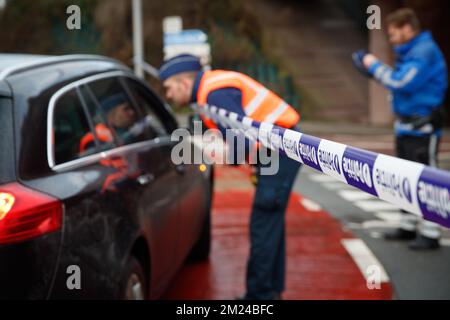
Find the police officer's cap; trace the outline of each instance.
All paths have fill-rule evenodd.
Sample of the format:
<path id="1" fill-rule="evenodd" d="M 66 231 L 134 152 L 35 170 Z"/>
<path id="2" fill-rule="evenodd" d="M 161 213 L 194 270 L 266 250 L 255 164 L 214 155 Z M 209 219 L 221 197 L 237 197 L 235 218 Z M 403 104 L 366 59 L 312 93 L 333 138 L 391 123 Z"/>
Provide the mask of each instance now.
<path id="1" fill-rule="evenodd" d="M 101 101 L 101 108 L 104 112 L 106 114 L 116 107 L 122 104 L 127 102 L 127 100 L 124 94 L 122 93 L 117 93 L 106 98 Z"/>
<path id="2" fill-rule="evenodd" d="M 202 70 L 202 66 L 198 57 L 188 54 L 182 54 L 174 57 L 166 61 L 162 65 L 159 70 L 159 77 L 161 81 L 164 81 L 170 77 L 184 72 L 197 72 Z"/>

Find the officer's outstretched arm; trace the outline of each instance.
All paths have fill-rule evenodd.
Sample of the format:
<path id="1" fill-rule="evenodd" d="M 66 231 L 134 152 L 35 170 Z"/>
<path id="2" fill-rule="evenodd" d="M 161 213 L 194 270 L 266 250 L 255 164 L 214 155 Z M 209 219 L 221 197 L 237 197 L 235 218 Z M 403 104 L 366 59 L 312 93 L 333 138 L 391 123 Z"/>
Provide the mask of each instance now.
<path id="1" fill-rule="evenodd" d="M 393 68 L 379 61 L 374 62 L 367 71 L 372 74 L 375 80 L 376 80 L 388 89 L 394 91 L 412 92 L 418 88 L 428 80 L 425 76 L 426 61 L 422 59 L 414 59 L 403 64 L 398 68 Z"/>

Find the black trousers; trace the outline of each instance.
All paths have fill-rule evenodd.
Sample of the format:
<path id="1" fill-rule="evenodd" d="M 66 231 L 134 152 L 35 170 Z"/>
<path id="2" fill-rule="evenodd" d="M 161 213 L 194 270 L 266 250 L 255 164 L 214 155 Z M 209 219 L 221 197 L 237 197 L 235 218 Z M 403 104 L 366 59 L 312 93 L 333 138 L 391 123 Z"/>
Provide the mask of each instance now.
<path id="1" fill-rule="evenodd" d="M 279 157 L 279 170 L 274 175 L 261 175 L 261 170 L 259 173 L 253 204 L 250 222 L 250 255 L 247 266 L 246 299 L 273 299 L 275 293 L 279 294 L 284 290 L 285 284 L 285 269 L 286 257 L 285 234 L 285 212 L 294 182 L 301 165 L 300 163 L 285 156 L 280 154 Z"/>
<path id="2" fill-rule="evenodd" d="M 437 167 L 437 157 L 438 149 L 440 138 L 433 134 L 434 135 L 421 136 L 421 137 L 405 135 L 406 136 L 396 136 L 396 152 L 398 157 L 404 159 L 421 163 L 427 165 Z"/>
<path id="3" fill-rule="evenodd" d="M 396 148 L 397 156 L 400 158 L 432 166 L 437 168 L 437 156 L 440 139 L 441 138 L 434 134 L 420 137 L 414 136 L 398 136 L 396 139 Z M 402 210 L 402 217 L 400 223 L 400 229 L 408 231 L 418 231 L 419 234 L 428 238 L 437 239 L 440 237 L 440 229 L 438 225 L 432 222 L 421 219 L 415 215 Z"/>

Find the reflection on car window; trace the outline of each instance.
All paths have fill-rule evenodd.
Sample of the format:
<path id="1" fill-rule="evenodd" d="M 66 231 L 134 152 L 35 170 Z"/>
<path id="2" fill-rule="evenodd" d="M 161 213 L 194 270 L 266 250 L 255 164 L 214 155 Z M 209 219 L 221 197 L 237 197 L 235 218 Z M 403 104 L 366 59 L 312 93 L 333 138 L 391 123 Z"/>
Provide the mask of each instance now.
<path id="1" fill-rule="evenodd" d="M 55 163 L 58 164 L 76 159 L 90 152 L 96 145 L 92 145 L 83 150 L 80 150 L 80 140 L 85 136 L 90 133 L 90 131 L 87 119 L 75 89 L 72 89 L 59 98 L 55 106 L 53 122 L 54 140 Z"/>
<path id="2" fill-rule="evenodd" d="M 167 131 L 161 119 L 157 113 L 155 109 L 154 102 L 149 99 L 144 93 L 145 88 L 141 85 L 135 81 L 129 80 L 127 83 L 130 89 L 132 95 L 141 110 L 145 113 L 145 117 L 148 124 L 148 130 L 151 137 L 152 138 L 160 136 L 164 136 L 168 135 Z"/>
<path id="3" fill-rule="evenodd" d="M 116 138 L 119 145 L 129 144 L 145 140 L 146 119 L 135 109 L 121 84 L 117 78 L 109 78 L 89 83 L 87 90 L 91 90 L 97 110 L 93 112 L 96 123 L 96 136 L 101 144 L 111 143 Z"/>
<path id="4" fill-rule="evenodd" d="M 91 134 L 85 135 L 80 143 L 81 149 L 85 149 L 92 145 L 95 145 L 95 139 L 97 139 L 99 145 L 98 150 L 103 151 L 111 149 L 115 146 L 115 138 L 112 131 L 108 128 L 107 121 L 103 113 L 100 108 L 98 108 L 93 94 L 89 87 L 84 85 L 80 87 L 80 91 L 82 95 L 82 99 L 89 113 L 89 115 L 93 123 L 93 127 L 95 128 L 95 135 Z"/>

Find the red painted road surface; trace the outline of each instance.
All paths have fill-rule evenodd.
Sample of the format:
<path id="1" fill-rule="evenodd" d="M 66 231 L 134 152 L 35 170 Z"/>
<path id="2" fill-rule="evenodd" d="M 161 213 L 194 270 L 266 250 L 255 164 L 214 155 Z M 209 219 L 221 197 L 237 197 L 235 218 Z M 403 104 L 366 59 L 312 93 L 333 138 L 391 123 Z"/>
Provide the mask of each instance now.
<path id="1" fill-rule="evenodd" d="M 341 240 L 354 238 L 351 233 L 343 231 L 339 222 L 324 211 L 310 211 L 301 204 L 301 195 L 292 193 L 286 215 L 287 231 L 287 267 L 286 290 L 283 295 L 283 299 L 392 299 L 392 289 L 390 284 L 383 284 L 379 290 L 369 290 L 366 285 L 366 280 L 352 258 L 341 244 Z M 196 264 L 186 264 L 173 281 L 172 285 L 162 299 L 232 299 L 244 292 L 246 264 L 249 250 L 248 225 L 254 189 L 249 182 L 247 169 L 234 167 L 216 166 L 216 181 L 212 215 L 212 247 L 209 261 Z"/>

